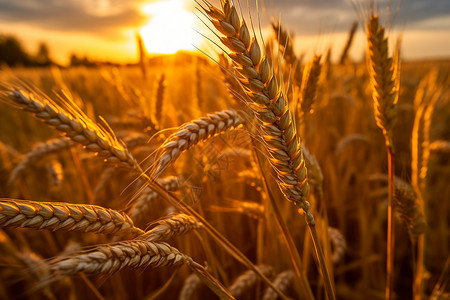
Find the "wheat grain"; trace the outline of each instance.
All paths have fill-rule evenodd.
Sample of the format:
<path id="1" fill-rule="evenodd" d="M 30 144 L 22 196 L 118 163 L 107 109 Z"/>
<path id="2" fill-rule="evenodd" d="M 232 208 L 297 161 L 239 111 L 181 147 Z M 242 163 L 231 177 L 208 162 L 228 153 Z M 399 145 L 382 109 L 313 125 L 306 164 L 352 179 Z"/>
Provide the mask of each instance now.
<path id="1" fill-rule="evenodd" d="M 61 202 L 44 202 L 10 199 L 0 199 L 0 227 L 28 228 L 39 229 L 75 231 L 88 232 L 92 232 L 108 234 L 137 236 L 145 233 L 140 229 L 135 227 L 132 221 L 126 214 L 117 212 L 117 211 L 93 205 L 63 203 Z"/>

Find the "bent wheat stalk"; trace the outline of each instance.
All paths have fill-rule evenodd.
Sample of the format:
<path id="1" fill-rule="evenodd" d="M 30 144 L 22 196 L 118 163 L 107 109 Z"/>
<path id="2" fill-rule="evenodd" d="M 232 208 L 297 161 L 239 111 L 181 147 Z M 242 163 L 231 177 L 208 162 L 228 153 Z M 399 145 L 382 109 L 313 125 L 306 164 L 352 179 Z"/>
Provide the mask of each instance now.
<path id="1" fill-rule="evenodd" d="M 133 222 L 126 214 L 117 212 L 115 210 L 93 205 L 62 203 L 63 202 L 44 202 L 10 199 L 0 199 L 0 227 L 28 228 L 39 229 L 46 229 L 54 231 L 59 230 L 89 232 L 108 234 L 112 234 L 124 236 L 130 235 L 134 237 L 141 235 L 144 231 L 134 226 Z"/>
<path id="2" fill-rule="evenodd" d="M 25 87 L 13 87 L 7 84 L 0 84 L 0 98 L 10 106 L 16 107 L 33 114 L 39 119 L 48 125 L 55 128 L 73 141 L 82 145 L 86 150 L 90 151 L 103 158 L 107 162 L 114 165 L 127 167 L 133 169 L 139 173 L 143 172 L 134 158 L 124 145 L 119 142 L 113 133 L 96 124 L 85 115 L 66 94 L 65 99 L 60 96 L 61 103 L 58 104 L 43 94 L 37 91 L 27 91 Z"/>

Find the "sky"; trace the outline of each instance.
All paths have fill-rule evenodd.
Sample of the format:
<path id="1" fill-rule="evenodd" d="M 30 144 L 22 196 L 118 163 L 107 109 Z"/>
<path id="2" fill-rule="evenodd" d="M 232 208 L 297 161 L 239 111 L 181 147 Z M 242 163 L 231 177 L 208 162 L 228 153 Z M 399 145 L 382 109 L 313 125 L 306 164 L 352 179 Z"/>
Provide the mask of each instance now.
<path id="1" fill-rule="evenodd" d="M 193 40 L 186 42 L 192 46 L 202 40 L 200 33 L 211 36 L 210 30 L 194 15 L 196 5 L 194 0 L 163 0 L 163 2 L 172 2 L 183 6 L 179 11 L 187 19 L 192 18 L 195 22 L 191 25 L 174 23 L 174 13 L 179 10 L 169 6 L 156 7 L 148 4 L 162 1 L 151 0 L 0 0 L 0 35 L 14 34 L 20 40 L 28 52 L 35 53 L 40 42 L 44 42 L 50 47 L 50 55 L 60 63 L 67 63 L 70 54 L 85 55 L 94 59 L 124 62 L 137 61 L 135 37 L 137 32 L 142 32 L 148 50 L 160 42 L 158 36 L 151 36 L 149 32 L 158 31 L 160 36 L 174 40 L 180 40 L 182 36 Z M 368 2 L 347 0 L 264 0 L 266 8 L 260 10 L 263 34 L 272 34 L 267 23 L 275 16 L 295 37 L 296 51 L 310 55 L 314 52 L 323 53 L 332 45 L 336 56 L 344 44 L 351 25 L 354 21 L 364 21 L 359 12 L 362 6 L 364 10 L 369 6 Z M 378 0 L 377 5 L 385 23 L 390 19 L 389 35 L 396 38 L 402 35 L 402 52 L 405 59 L 423 59 L 450 58 L 450 0 L 403 0 L 397 13 L 398 1 Z M 365 45 L 363 27 L 360 26 L 350 54 L 358 60 L 362 57 Z M 208 52 L 217 50 L 211 43 L 203 41 L 200 47 Z M 172 38 L 172 30 L 184 29 L 178 37 Z M 255 20 L 256 12 L 253 0 L 250 9 Z M 387 6 L 391 7 L 390 18 L 385 17 Z M 164 20 L 172 21 L 173 29 L 165 25 Z M 243 0 L 244 14 L 247 15 L 247 2 Z M 149 24 L 153 20 L 153 27 Z"/>

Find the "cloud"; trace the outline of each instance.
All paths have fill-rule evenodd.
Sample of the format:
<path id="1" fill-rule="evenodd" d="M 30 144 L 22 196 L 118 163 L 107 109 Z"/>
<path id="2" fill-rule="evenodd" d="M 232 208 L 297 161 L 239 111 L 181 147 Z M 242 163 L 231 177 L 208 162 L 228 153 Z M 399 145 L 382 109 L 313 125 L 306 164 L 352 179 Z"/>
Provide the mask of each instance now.
<path id="1" fill-rule="evenodd" d="M 0 0 L 0 18 L 4 21 L 24 23 L 42 28 L 53 30 L 68 32 L 82 32 L 96 34 L 112 35 L 117 35 L 117 30 L 126 27 L 140 27 L 147 21 L 147 17 L 141 14 L 139 10 L 136 2 L 129 1 L 107 0 L 99 0 L 93 1 L 85 0 L 81 1 L 73 0 L 60 1 L 56 0 Z"/>

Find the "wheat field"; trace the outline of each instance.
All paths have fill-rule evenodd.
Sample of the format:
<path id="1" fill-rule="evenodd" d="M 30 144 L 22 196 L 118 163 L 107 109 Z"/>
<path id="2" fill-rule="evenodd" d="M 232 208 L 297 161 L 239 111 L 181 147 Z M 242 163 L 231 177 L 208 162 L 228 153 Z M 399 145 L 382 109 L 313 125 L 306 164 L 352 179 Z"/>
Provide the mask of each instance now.
<path id="1" fill-rule="evenodd" d="M 202 4 L 210 26 L 221 37 L 217 60 L 201 54 L 183 53 L 142 60 L 139 66 L 117 67 L 23 68 L 5 69 L 0 76 L 0 299 L 361 299 L 450 299 L 449 187 L 450 169 L 450 61 L 408 62 L 386 44 L 389 36 L 375 14 L 366 19 L 367 61 L 354 61 L 347 55 L 356 26 L 351 28 L 347 47 L 316 54 L 308 61 L 294 51 L 283 24 L 274 22 L 272 35 L 261 41 L 230 0 L 217 7 Z M 338 63 L 330 59 L 331 51 L 341 53 Z"/>

